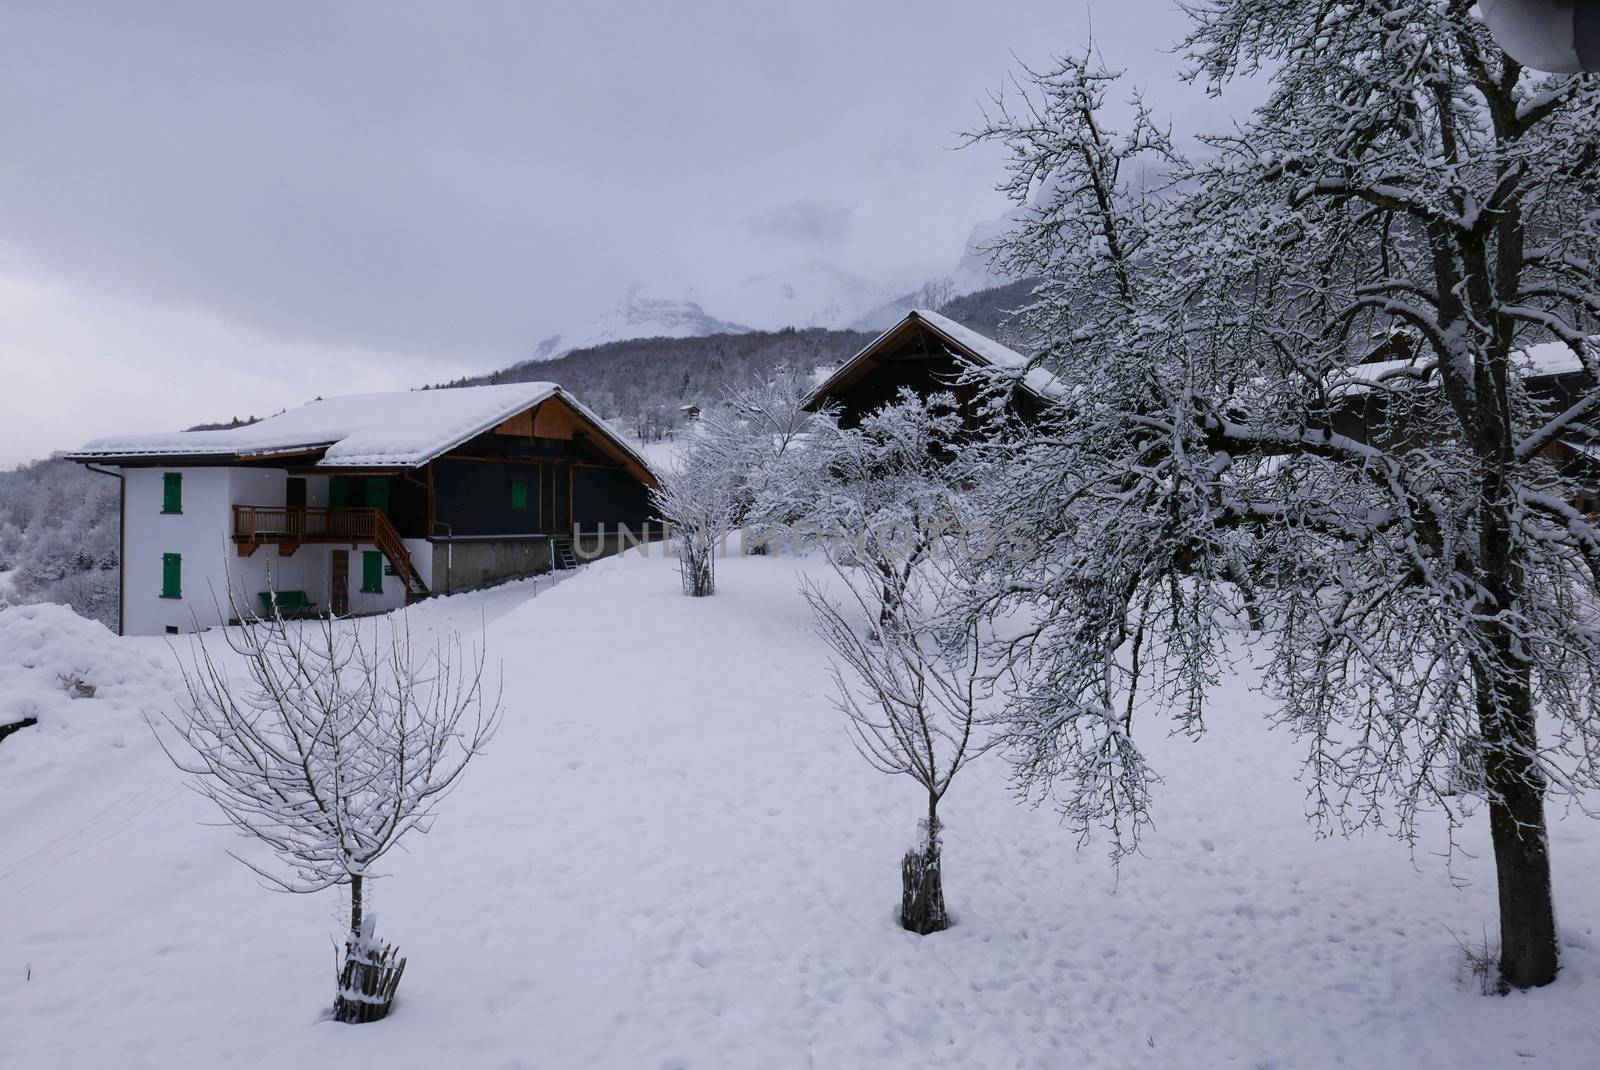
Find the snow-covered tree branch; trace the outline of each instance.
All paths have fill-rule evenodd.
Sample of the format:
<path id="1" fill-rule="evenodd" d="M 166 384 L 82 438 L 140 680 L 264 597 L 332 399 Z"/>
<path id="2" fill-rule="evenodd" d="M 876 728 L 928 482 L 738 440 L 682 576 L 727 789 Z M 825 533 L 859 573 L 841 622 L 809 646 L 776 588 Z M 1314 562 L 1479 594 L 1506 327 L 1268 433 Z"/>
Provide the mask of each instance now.
<path id="1" fill-rule="evenodd" d="M 1543 808 L 1547 790 L 1600 786 L 1600 644 L 1595 601 L 1600 529 L 1575 503 L 1599 473 L 1584 458 L 1595 437 L 1585 422 L 1600 402 L 1595 316 L 1600 82 L 1531 74 L 1498 49 L 1465 0 L 1368 0 L 1347 4 L 1222 0 L 1197 8 L 1188 48 L 1196 77 L 1219 87 L 1243 70 L 1270 79 L 1270 97 L 1237 132 L 1207 139 L 1200 162 L 1184 163 L 1163 139 L 1114 139 L 1097 120 L 1105 75 L 1077 59 L 1023 80 L 1029 104 L 1000 111 L 977 136 L 1009 145 L 1014 159 L 1004 188 L 1040 207 L 1008 241 L 1012 260 L 1050 266 L 1051 280 L 1029 312 L 1064 401 L 1037 427 L 1014 430 L 987 446 L 977 487 L 990 512 L 1023 524 L 1041 551 L 1018 567 L 989 570 L 978 601 L 991 612 L 1025 611 L 1032 625 L 1006 649 L 1019 681 L 1008 711 L 1026 779 L 1061 796 L 1063 812 L 1077 828 L 1111 827 L 1118 851 L 1130 849 L 1145 818 L 1152 776 L 1117 713 L 1147 707 L 1192 734 L 1203 732 L 1207 696 L 1232 649 L 1230 614 L 1247 602 L 1264 614 L 1272 638 L 1262 644 L 1280 720 L 1303 737 L 1314 814 L 1343 828 L 1378 824 L 1391 812 L 1408 838 L 1422 809 L 1467 816 L 1438 786 L 1460 751 L 1482 752 L 1500 892 L 1502 977 L 1515 987 L 1549 983 L 1558 967 Z M 1127 181 L 1139 157 L 1155 156 L 1172 181 L 1156 188 Z M 1560 725 L 1553 739 L 1537 737 L 1536 708 Z M 1538 364 L 1551 345 L 1567 355 L 1556 375 Z"/>

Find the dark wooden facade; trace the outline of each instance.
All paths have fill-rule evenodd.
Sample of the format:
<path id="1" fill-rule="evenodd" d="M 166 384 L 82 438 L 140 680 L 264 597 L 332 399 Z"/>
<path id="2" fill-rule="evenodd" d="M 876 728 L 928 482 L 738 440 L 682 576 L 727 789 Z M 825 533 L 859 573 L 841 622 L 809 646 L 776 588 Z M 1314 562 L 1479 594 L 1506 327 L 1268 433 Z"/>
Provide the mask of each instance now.
<path id="1" fill-rule="evenodd" d="M 626 530 L 641 534 L 650 528 L 650 493 L 656 478 L 590 420 L 559 397 L 552 397 L 416 468 L 341 473 L 311 466 L 296 471 L 327 475 L 345 481 L 344 504 L 354 507 L 382 506 L 402 538 L 441 539 L 572 535 L 575 527 L 581 532 Z"/>
<path id="2" fill-rule="evenodd" d="M 806 407 L 814 412 L 826 405 L 835 409 L 840 426 L 848 428 L 858 425 L 864 416 L 895 401 L 903 388 L 923 397 L 939 392 L 953 393 L 969 424 L 974 429 L 979 422 L 974 403 L 980 388 L 974 381 L 966 381 L 969 371 L 991 363 L 977 350 L 917 312 L 912 313 L 867 346 L 827 380 L 807 400 Z M 1014 392 L 1011 406 L 1024 420 L 1036 417 L 1046 402 L 1025 387 Z"/>

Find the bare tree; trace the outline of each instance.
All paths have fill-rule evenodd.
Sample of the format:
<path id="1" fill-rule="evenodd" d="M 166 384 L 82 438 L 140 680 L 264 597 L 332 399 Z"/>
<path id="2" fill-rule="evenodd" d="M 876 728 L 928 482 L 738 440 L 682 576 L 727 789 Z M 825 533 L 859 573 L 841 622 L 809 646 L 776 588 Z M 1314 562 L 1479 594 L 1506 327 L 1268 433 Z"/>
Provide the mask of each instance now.
<path id="1" fill-rule="evenodd" d="M 188 702 L 155 733 L 169 756 L 239 832 L 270 847 L 282 868 L 270 868 L 233 854 L 273 888 L 298 894 L 349 886 L 350 918 L 336 1014 L 342 1021 L 371 1020 L 372 968 L 392 957 L 374 944 L 372 918 L 363 918 L 364 886 L 378 862 L 410 832 L 427 833 L 439 804 L 492 737 L 499 719 L 499 698 L 486 702 L 483 652 L 467 658 L 455 633 L 419 655 L 403 618 L 369 625 L 329 619 L 291 624 L 276 616 L 224 632 L 231 651 L 241 659 L 246 679 L 236 680 L 203 641 L 196 641 L 184 675 Z M 386 988 L 390 1000 L 399 977 L 396 968 Z"/>
<path id="2" fill-rule="evenodd" d="M 808 580 L 802 590 L 813 611 L 818 633 L 831 651 L 836 706 L 846 717 L 855 749 L 880 773 L 909 777 L 926 792 L 926 815 L 920 822 L 921 841 L 902 859 L 903 892 L 901 922 L 905 929 L 925 935 L 949 927 L 942 886 L 939 806 L 957 773 L 986 747 L 974 734 L 990 692 L 976 618 L 950 615 L 948 609 L 962 602 L 954 588 L 954 571 L 925 557 L 886 600 L 884 584 L 873 572 L 835 564 L 835 572 L 849 595 L 841 604 L 830 599 L 824 587 Z"/>
<path id="3" fill-rule="evenodd" d="M 660 484 L 652 493 L 652 504 L 676 541 L 683 592 L 694 598 L 715 594 L 715 560 L 735 522 L 740 506 L 740 471 L 729 454 L 727 437 L 714 431 L 692 435 L 674 467 L 660 474 Z"/>
<path id="4" fill-rule="evenodd" d="M 1435 774 L 1464 749 L 1481 753 L 1500 898 L 1500 975 L 1517 988 L 1550 983 L 1559 965 L 1544 809 L 1551 784 L 1577 798 L 1600 783 L 1600 631 L 1596 630 L 1600 529 L 1579 507 L 1582 469 L 1552 456 L 1562 440 L 1585 447 L 1600 435 L 1600 353 L 1591 337 L 1599 310 L 1600 82 L 1530 73 L 1496 47 L 1468 0 L 1216 1 L 1198 7 L 1188 48 L 1197 76 L 1219 87 L 1242 71 L 1267 80 L 1269 98 L 1236 133 L 1209 139 L 1204 163 L 1185 166 L 1141 119 L 1128 139 L 1112 137 L 1096 115 L 1108 75 L 1072 59 L 1027 80 L 1032 105 L 998 113 L 980 134 L 1012 148 L 1010 191 L 1043 207 L 1009 239 L 1013 261 L 1043 265 L 1053 282 L 1034 311 L 1065 401 L 1042 425 L 998 445 L 984 490 L 1043 534 L 1036 558 L 989 580 L 994 606 L 1037 606 L 1036 625 L 1014 647 L 1023 682 L 1010 708 L 1014 733 L 1030 747 L 1024 775 L 1065 784 L 1071 820 L 1111 825 L 1123 849 L 1142 826 L 1152 775 L 1123 725 L 1139 694 L 1193 735 L 1204 731 L 1206 697 L 1223 668 L 1227 613 L 1238 604 L 1241 565 L 1260 579 L 1276 717 L 1308 741 L 1306 769 L 1317 814 L 1346 828 L 1379 823 L 1392 805 L 1408 838 L 1422 809 L 1463 817 Z M 1157 197 L 1137 188 L 1126 165 L 1153 150 L 1177 180 Z M 1554 388 L 1531 381 L 1535 348 L 1567 369 Z M 1541 741 L 1534 712 L 1542 707 L 1559 729 Z"/>

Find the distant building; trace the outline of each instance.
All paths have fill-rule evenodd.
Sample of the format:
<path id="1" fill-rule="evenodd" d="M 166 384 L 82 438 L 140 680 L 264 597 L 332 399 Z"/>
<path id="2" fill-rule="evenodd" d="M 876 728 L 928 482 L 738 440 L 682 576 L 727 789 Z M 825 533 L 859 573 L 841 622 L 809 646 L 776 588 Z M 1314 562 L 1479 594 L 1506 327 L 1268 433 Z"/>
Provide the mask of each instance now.
<path id="1" fill-rule="evenodd" d="M 945 316 L 929 310 L 916 309 L 864 347 L 853 358 L 827 376 L 809 396 L 804 406 L 813 412 L 828 404 L 836 409 L 841 427 L 857 426 L 862 417 L 894 401 L 900 390 L 907 387 L 921 397 L 947 390 L 963 405 L 969 404 L 980 390 L 975 383 L 962 380 L 973 368 L 988 367 L 1023 371 L 1011 403 L 1024 418 L 1034 416 L 1059 395 L 1059 384 L 1045 369 L 1029 367 L 1028 357 Z"/>
<path id="2" fill-rule="evenodd" d="M 657 482 L 645 461 L 599 418 L 554 383 L 526 383 L 321 399 L 253 424 L 231 429 L 101 438 L 68 457 L 121 478 L 121 632 L 157 635 L 211 626 L 277 605 L 285 613 L 342 614 L 386 611 L 428 594 L 458 591 L 575 564 L 573 537 L 580 534 L 585 557 L 650 533 L 649 492 Z"/>
<path id="3" fill-rule="evenodd" d="M 833 405 L 841 427 L 854 427 L 866 415 L 893 401 L 903 387 L 921 396 L 943 391 L 953 393 L 974 427 L 976 423 L 971 404 L 981 389 L 972 370 L 991 367 L 1021 374 L 1009 402 L 1014 413 L 1029 421 L 1067 396 L 1061 380 L 1020 353 L 939 313 L 921 309 L 912 311 L 825 378 L 804 403 L 810 411 Z M 1398 418 L 1392 412 L 1397 391 L 1438 388 L 1439 380 L 1433 361 L 1406 331 L 1396 331 L 1328 382 L 1331 430 L 1365 441 L 1392 443 L 1425 434 L 1404 424 L 1404 406 Z M 1547 341 L 1526 347 L 1515 357 L 1523 386 L 1553 414 L 1579 403 L 1589 393 L 1587 373 L 1578 357 L 1563 342 Z M 1590 420 L 1575 421 L 1539 451 L 1582 487 L 1572 504 L 1586 512 L 1600 511 L 1600 433 Z"/>

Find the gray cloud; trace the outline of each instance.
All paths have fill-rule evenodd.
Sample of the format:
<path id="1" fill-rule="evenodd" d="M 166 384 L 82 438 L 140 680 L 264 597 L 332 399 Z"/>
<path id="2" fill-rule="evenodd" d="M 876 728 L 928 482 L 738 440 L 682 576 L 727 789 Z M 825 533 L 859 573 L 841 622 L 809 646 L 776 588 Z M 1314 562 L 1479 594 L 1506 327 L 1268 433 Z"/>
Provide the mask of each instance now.
<path id="1" fill-rule="evenodd" d="M 750 232 L 760 239 L 781 246 L 831 250 L 841 247 L 850 234 L 854 207 L 843 202 L 812 199 L 799 199 L 770 208 L 749 218 L 747 225 Z"/>
<path id="2" fill-rule="evenodd" d="M 630 280 L 699 282 L 709 289 L 820 250 L 858 276 L 898 280 L 949 267 L 973 223 L 1005 209 L 992 187 L 1002 162 L 996 150 L 949 151 L 1017 56 L 1034 63 L 1084 44 L 1088 6 L 1027 0 L 999 7 L 961 2 L 755 4 L 732 1 L 412 4 L 352 0 L 337 4 L 11 4 L 0 23 L 0 266 L 24 292 L 45 284 L 61 292 L 60 307 L 137 302 L 235 324 L 261 347 L 394 354 L 393 368 L 488 368 L 523 356 L 542 336 L 572 327 L 615 301 Z M 1179 111 L 1207 107 L 1201 94 L 1174 86 L 1169 46 L 1183 20 L 1162 1 L 1096 5 L 1093 23 L 1105 51 Z M 78 325 L 41 321 L 36 308 L 0 308 L 0 324 L 63 355 L 90 347 Z M 141 341 L 140 358 L 180 375 L 204 356 Z M 196 420 L 231 412 L 244 403 L 211 393 L 195 396 Z M 329 391 L 343 388 L 341 366 L 322 366 Z M 75 427 L 47 445 L 73 445 Z"/>

